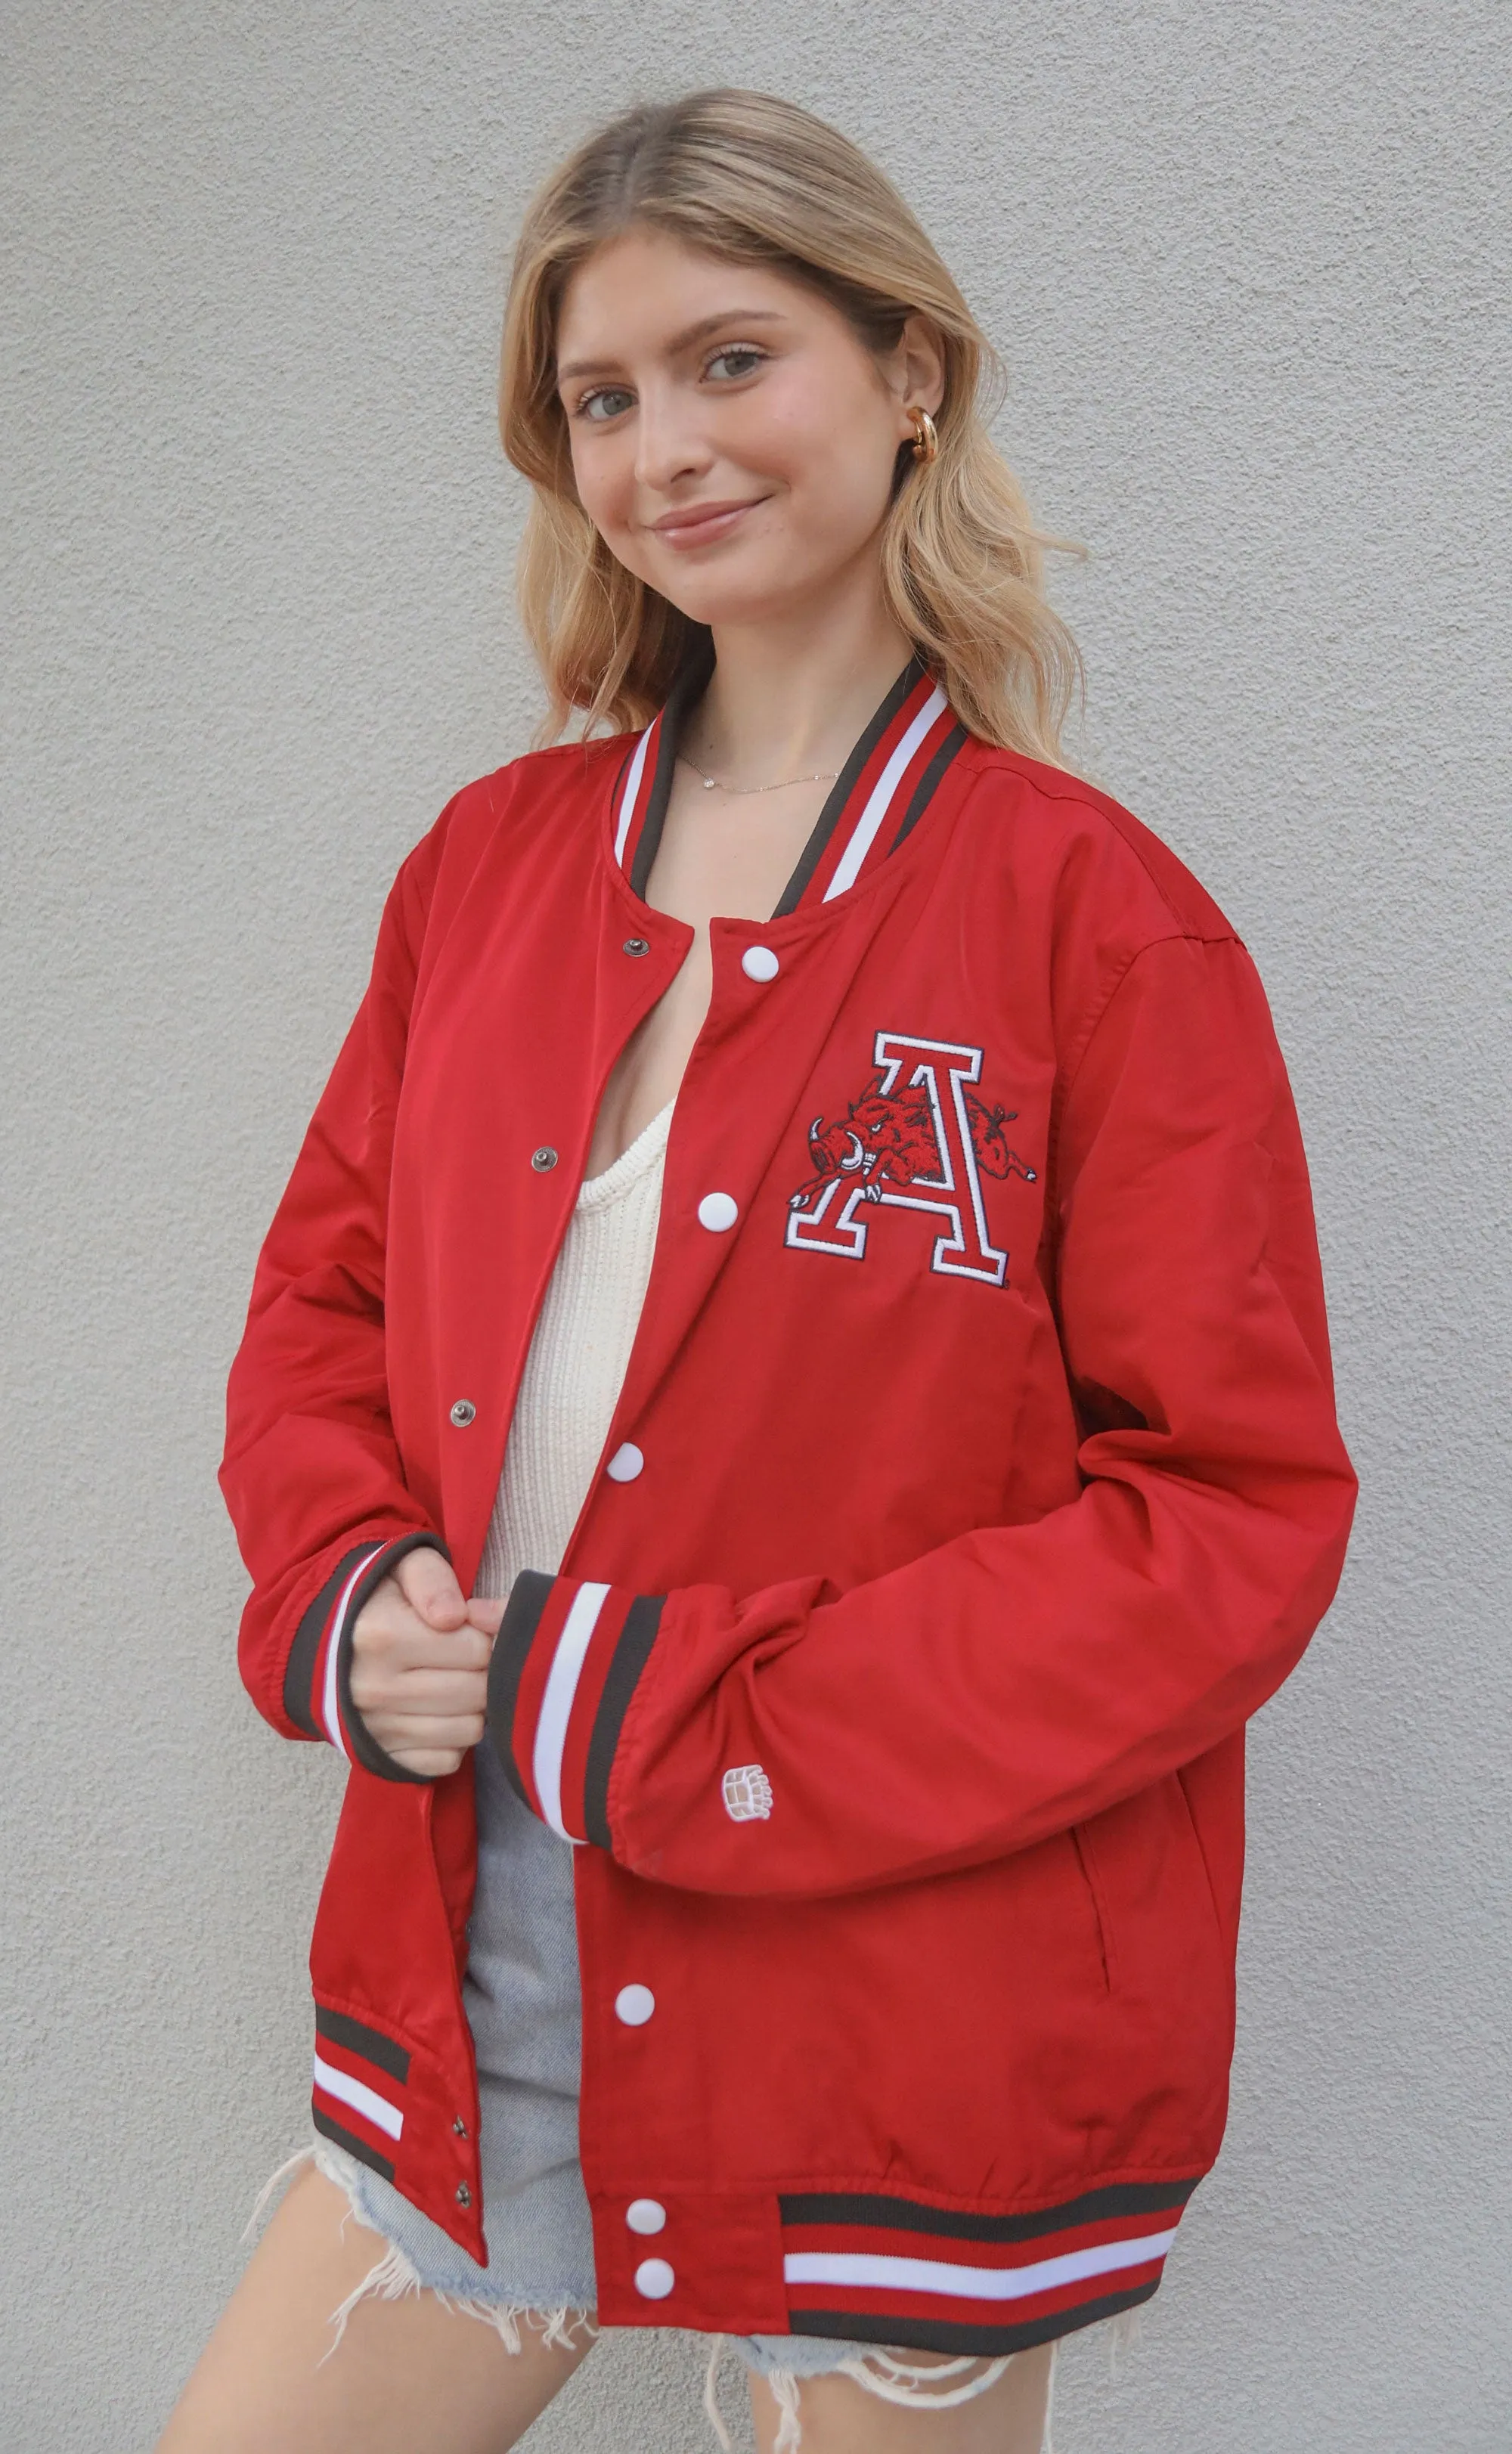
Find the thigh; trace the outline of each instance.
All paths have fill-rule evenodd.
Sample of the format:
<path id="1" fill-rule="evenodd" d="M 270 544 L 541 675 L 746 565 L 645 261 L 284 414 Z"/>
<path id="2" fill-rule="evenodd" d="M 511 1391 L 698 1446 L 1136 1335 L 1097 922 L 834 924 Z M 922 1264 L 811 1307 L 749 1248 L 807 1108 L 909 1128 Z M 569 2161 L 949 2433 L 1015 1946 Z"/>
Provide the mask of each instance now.
<path id="1" fill-rule="evenodd" d="M 916 2408 L 879 2398 L 841 2372 L 827 2373 L 796 2381 L 802 2454 L 1041 2454 L 1048 2414 L 1053 2346 L 1047 2345 L 1018 2355 L 991 2386 L 965 2403 L 933 2409 L 925 2400 Z M 783 2424 L 781 2404 L 764 2378 L 749 2375 L 757 2454 L 774 2454 Z M 910 2360 L 928 2361 L 928 2354 L 910 2354 Z"/>
<path id="2" fill-rule="evenodd" d="M 158 2443 L 162 2454 L 506 2454 L 579 2363 L 589 2345 L 579 2333 L 571 2350 L 546 2344 L 527 2323 L 520 2327 L 520 2351 L 512 2354 L 492 2325 L 449 2308 L 431 2292 L 358 2302 L 333 2352 L 331 2316 L 384 2255 L 382 2239 L 352 2217 L 344 2192 L 311 2166 L 295 2179 L 270 2223 Z"/>

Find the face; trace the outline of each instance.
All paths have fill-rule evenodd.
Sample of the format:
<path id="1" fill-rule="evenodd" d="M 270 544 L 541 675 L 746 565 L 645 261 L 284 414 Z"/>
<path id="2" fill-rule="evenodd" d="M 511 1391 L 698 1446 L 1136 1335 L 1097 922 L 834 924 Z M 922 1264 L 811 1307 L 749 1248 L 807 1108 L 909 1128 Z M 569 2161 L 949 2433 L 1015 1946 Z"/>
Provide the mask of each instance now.
<path id="1" fill-rule="evenodd" d="M 662 233 L 635 231 L 604 246 L 575 271 L 564 294 L 557 333 L 558 382 L 580 501 L 617 559 L 693 619 L 716 627 L 776 621 L 848 585 L 876 559 L 899 445 L 914 439 L 909 407 L 937 408 L 942 391 L 942 356 L 930 328 L 912 317 L 897 351 L 880 360 L 828 301 L 779 272 L 709 257 Z"/>

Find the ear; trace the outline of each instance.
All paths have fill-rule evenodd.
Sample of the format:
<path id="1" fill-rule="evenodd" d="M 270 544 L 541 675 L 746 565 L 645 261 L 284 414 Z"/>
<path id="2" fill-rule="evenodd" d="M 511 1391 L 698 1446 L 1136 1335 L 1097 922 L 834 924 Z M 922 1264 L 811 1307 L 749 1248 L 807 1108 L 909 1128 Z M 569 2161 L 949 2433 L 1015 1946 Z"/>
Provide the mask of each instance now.
<path id="1" fill-rule="evenodd" d="M 898 405 L 900 440 L 910 439 L 913 430 L 907 412 L 919 407 L 933 416 L 940 409 L 945 390 L 945 353 L 943 340 L 937 327 L 924 315 L 917 313 L 908 316 L 891 364 L 889 382 Z"/>

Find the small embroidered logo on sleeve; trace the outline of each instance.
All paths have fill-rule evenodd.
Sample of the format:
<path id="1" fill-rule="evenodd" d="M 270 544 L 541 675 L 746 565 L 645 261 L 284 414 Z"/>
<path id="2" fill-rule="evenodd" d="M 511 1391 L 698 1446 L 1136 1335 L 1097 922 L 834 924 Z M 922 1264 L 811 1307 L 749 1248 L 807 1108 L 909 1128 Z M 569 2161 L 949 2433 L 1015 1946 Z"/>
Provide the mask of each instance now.
<path id="1" fill-rule="evenodd" d="M 726 1813 L 736 1821 L 770 1818 L 773 1805 L 773 1790 L 765 1772 L 758 1763 L 726 1769 L 722 1780 L 722 1795 Z"/>

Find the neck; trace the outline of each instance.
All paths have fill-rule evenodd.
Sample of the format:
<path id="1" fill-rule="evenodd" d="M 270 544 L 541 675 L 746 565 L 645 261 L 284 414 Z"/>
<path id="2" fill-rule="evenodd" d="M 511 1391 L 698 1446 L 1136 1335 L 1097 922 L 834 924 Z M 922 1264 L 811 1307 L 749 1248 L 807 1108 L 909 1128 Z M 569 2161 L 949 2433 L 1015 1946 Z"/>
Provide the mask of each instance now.
<path id="1" fill-rule="evenodd" d="M 760 781 L 824 771 L 838 771 L 877 705 L 909 659 L 912 647 L 888 612 L 876 584 L 768 623 L 714 627 L 716 667 L 687 736 L 698 744 L 703 762 L 733 781 Z"/>

